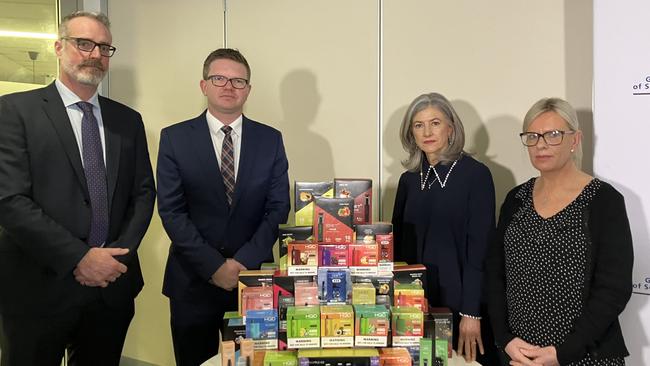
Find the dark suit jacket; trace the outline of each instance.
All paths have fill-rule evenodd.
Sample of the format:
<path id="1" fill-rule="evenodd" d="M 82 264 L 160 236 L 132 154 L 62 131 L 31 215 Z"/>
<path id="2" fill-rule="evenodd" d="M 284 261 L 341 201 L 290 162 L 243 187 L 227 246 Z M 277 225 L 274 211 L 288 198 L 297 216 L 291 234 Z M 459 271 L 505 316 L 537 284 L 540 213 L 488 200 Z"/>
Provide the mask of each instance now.
<path id="1" fill-rule="evenodd" d="M 119 259 L 128 266 L 128 272 L 104 289 L 83 287 L 74 279 L 73 270 L 89 249 L 85 241 L 90 230 L 91 208 L 80 154 L 67 113 L 54 83 L 44 88 L 0 97 L 0 310 L 1 314 L 35 312 L 56 312 L 101 297 L 110 305 L 118 306 L 132 300 L 142 288 L 143 281 L 136 251 L 150 222 L 155 196 L 155 190 L 143 123 L 140 115 L 132 109 L 106 98 L 99 97 L 105 134 L 107 175 L 110 225 L 106 247 L 128 247 L 131 253 Z"/>
<path id="2" fill-rule="evenodd" d="M 277 236 L 278 225 L 286 222 L 290 208 L 287 158 L 280 132 L 270 127 L 243 117 L 241 150 L 232 207 L 228 207 L 223 181 L 204 112 L 196 118 L 162 129 L 157 168 L 158 194 L 158 208 L 164 227 L 172 242 L 169 253 L 162 293 L 173 298 L 205 300 L 210 297 L 218 299 L 216 287 L 207 282 L 227 258 L 234 258 L 249 269 L 259 268 L 261 263 L 272 259 L 272 248 Z"/>

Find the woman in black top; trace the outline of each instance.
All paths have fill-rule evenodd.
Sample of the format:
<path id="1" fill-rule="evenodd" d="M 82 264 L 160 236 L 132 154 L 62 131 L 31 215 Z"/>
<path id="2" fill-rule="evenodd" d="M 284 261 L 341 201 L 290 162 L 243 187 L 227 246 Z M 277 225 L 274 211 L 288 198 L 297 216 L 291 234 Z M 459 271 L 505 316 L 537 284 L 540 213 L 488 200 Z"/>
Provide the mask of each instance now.
<path id="1" fill-rule="evenodd" d="M 424 264 L 427 269 L 427 295 L 430 305 L 450 307 L 454 314 L 454 342 L 458 355 L 465 355 L 466 360 L 475 360 L 479 352 L 478 361 L 486 365 L 495 364 L 485 356 L 494 357 L 492 336 L 486 333 L 490 325 L 480 319 L 486 315 L 481 309 L 483 266 L 489 238 L 494 228 L 495 195 L 492 178 L 489 169 L 463 151 L 465 137 L 462 122 L 449 101 L 439 93 L 419 95 L 409 106 L 401 126 L 400 135 L 402 144 L 409 156 L 403 163 L 407 171 L 400 177 L 393 214 L 396 260 Z"/>
<path id="2" fill-rule="evenodd" d="M 497 345 L 503 349 L 514 365 L 623 365 L 627 353 L 618 319 L 631 295 L 633 253 L 631 235 L 623 198 L 612 186 L 579 170 L 576 163 L 580 156 L 581 135 L 575 111 L 567 102 L 555 97 L 536 102 L 525 116 L 521 138 L 528 151 L 532 164 L 541 174 L 513 189 L 508 195 L 502 207 L 495 240 L 491 248 L 488 263 L 489 308 Z"/>

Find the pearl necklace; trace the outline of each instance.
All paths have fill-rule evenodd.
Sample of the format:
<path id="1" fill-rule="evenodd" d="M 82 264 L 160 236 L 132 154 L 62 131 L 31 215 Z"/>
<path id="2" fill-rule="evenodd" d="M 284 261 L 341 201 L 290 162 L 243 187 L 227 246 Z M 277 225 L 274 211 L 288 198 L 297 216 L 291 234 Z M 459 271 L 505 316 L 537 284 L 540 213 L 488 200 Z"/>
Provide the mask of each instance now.
<path id="1" fill-rule="evenodd" d="M 420 172 L 421 184 L 421 188 L 422 192 L 425 189 L 426 183 L 428 180 L 430 171 L 433 170 L 435 177 L 432 182 L 428 185 L 427 189 L 430 189 L 433 184 L 437 181 L 439 182 L 441 188 L 444 189 L 446 185 L 448 179 L 450 175 L 458 160 L 457 158 L 452 164 L 450 168 L 445 177 L 444 181 L 441 180 L 434 166 L 430 165 L 425 177 L 423 179 L 423 174 L 421 170 Z"/>

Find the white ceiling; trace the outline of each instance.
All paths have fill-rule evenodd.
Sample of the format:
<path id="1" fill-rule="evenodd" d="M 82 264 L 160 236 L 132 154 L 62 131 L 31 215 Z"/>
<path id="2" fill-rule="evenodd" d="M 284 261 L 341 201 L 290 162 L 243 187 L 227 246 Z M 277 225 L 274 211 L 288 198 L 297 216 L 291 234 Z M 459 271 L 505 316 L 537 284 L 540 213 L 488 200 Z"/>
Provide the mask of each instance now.
<path id="1" fill-rule="evenodd" d="M 42 84 L 47 83 L 55 77 L 57 72 L 57 61 L 54 51 L 54 39 L 37 39 L 6 37 L 0 36 L 0 80 L 29 83 L 35 82 Z M 57 0 L 0 0 L 0 30 L 27 32 L 50 33 L 55 34 L 57 30 L 58 17 L 57 12 Z M 36 60 L 32 62 L 27 51 L 39 52 Z"/>

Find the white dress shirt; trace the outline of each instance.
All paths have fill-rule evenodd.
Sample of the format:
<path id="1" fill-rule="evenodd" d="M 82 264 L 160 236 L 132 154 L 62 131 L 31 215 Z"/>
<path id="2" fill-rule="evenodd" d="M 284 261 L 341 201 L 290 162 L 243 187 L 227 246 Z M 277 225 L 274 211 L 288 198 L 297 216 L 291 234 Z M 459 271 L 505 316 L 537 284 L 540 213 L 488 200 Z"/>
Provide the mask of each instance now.
<path id="1" fill-rule="evenodd" d="M 76 139 L 80 154 L 82 163 L 83 166 L 83 162 L 82 124 L 83 112 L 80 107 L 76 105 L 76 103 L 82 101 L 79 97 L 66 86 L 61 81 L 57 79 L 55 85 L 62 99 L 71 123 L 72 128 Z M 98 123 L 99 130 L 102 147 L 104 164 L 106 165 L 106 151 L 105 136 L 101 110 L 98 99 L 98 93 L 96 92 L 87 102 L 93 104 L 93 113 Z"/>
<path id="2" fill-rule="evenodd" d="M 225 125 L 215 117 L 208 111 L 205 112 L 208 125 L 210 131 L 210 135 L 217 158 L 219 166 L 220 168 L 221 162 L 222 146 L 225 135 L 221 129 Z M 232 128 L 231 135 L 234 151 L 234 167 L 235 179 L 237 179 L 238 169 L 240 158 L 243 116 L 241 115 L 229 125 Z"/>

